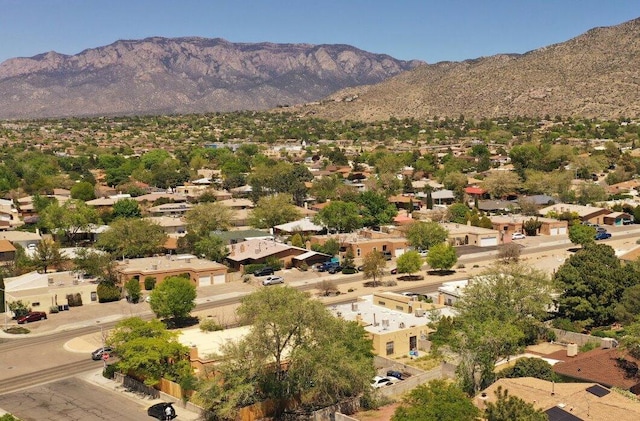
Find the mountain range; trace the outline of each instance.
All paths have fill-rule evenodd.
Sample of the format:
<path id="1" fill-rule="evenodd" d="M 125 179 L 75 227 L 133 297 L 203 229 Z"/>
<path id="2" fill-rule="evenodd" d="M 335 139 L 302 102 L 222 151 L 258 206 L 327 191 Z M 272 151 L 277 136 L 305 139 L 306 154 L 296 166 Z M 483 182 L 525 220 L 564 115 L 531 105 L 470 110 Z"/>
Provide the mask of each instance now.
<path id="1" fill-rule="evenodd" d="M 616 26 L 596 28 L 568 41 L 520 54 L 503 54 L 457 62 L 426 63 L 419 61 L 402 61 L 383 54 L 374 54 L 346 45 L 277 44 L 267 43 L 232 43 L 222 39 L 153 37 L 141 40 L 119 41 L 107 46 L 86 50 L 73 56 L 51 52 L 28 58 L 14 58 L 0 64 L 0 119 L 106 115 L 173 114 L 244 110 L 264 110 L 284 106 L 300 113 L 331 119 L 346 119 L 368 121 L 394 118 L 432 118 L 436 116 L 496 117 L 507 116 L 572 116 L 602 118 L 640 117 L 640 22 L 639 18 Z"/>
<path id="2" fill-rule="evenodd" d="M 0 64 L 0 119 L 78 116 L 145 114 L 176 114 L 244 110 L 263 110 L 281 106 L 318 100 L 340 89 L 366 84 L 375 84 L 419 65 L 421 61 L 402 61 L 383 54 L 374 54 L 346 45 L 275 44 L 269 43 L 232 43 L 222 39 L 153 37 L 141 40 L 119 41 L 107 46 L 85 50 L 75 55 L 65 55 L 51 52 L 28 58 L 13 58 Z"/>
<path id="3" fill-rule="evenodd" d="M 349 119 L 365 121 L 385 120 L 391 118 L 421 118 L 439 116 L 491 117 L 512 116 L 553 117 L 557 115 L 610 119 L 640 116 L 640 18 L 616 26 L 595 28 L 571 40 L 521 54 L 498 55 L 459 62 L 445 62 L 421 66 L 375 85 L 347 89 L 334 94 L 320 104 L 299 108 L 303 112 L 330 119 Z"/>

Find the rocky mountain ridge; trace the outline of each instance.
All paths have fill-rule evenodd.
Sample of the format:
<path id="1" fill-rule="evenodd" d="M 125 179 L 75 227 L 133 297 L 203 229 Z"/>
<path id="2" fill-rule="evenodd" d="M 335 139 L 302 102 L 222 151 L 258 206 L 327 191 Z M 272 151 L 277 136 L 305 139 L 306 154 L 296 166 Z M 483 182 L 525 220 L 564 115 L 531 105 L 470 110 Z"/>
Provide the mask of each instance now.
<path id="1" fill-rule="evenodd" d="M 616 26 L 595 28 L 571 40 L 521 54 L 498 55 L 459 62 L 445 62 L 421 66 L 376 85 L 345 89 L 332 95 L 319 105 L 300 107 L 301 112 L 331 119 L 349 119 L 366 121 L 385 120 L 391 117 L 402 118 L 457 117 L 461 115 L 475 118 L 509 116 L 576 116 L 600 118 L 640 117 L 640 17 Z"/>
<path id="2" fill-rule="evenodd" d="M 220 111 L 269 109 L 277 106 L 315 101 L 343 88 L 376 83 L 415 67 L 422 62 L 397 60 L 387 55 L 369 53 L 347 45 L 276 44 L 270 43 L 234 43 L 218 38 L 213 39 L 190 37 L 173 39 L 153 37 L 141 40 L 118 41 L 107 46 L 85 50 L 75 55 L 67 55 L 51 52 L 28 58 L 14 58 L 0 64 L 0 118 L 28 118 L 103 115 L 194 113 Z"/>

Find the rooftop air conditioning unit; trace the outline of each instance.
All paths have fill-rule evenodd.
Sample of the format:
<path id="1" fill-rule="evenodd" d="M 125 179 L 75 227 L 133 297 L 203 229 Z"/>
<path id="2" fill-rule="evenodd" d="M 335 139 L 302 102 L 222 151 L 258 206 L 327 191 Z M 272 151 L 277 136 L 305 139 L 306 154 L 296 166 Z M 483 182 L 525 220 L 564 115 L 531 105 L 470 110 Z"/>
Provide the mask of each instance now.
<path id="1" fill-rule="evenodd" d="M 424 317 L 425 313 L 425 310 L 420 308 L 421 309 L 415 309 L 415 313 L 414 311 L 415 317 Z"/>
<path id="2" fill-rule="evenodd" d="M 352 303 L 351 306 L 351 310 L 355 312 L 356 311 L 358 311 L 358 304 L 356 303 Z"/>
<path id="3" fill-rule="evenodd" d="M 388 319 L 384 319 L 383 318 L 382 323 L 383 328 L 388 328 L 389 326 L 389 321 Z"/>
<path id="4" fill-rule="evenodd" d="M 405 328 L 405 324 L 404 322 L 400 322 L 399 324 L 399 328 L 401 329 Z"/>
<path id="5" fill-rule="evenodd" d="M 156 264 L 152 264 L 151 267 L 152 270 L 156 270 L 158 269 L 158 265 Z"/>

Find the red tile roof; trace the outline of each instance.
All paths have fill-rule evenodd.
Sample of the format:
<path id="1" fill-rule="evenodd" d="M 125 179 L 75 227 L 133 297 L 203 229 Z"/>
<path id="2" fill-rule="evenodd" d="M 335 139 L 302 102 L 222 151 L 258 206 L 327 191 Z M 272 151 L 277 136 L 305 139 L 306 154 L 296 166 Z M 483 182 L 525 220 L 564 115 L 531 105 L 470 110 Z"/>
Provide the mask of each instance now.
<path id="1" fill-rule="evenodd" d="M 465 189 L 465 193 L 475 195 L 482 195 L 486 193 L 487 192 L 486 190 L 479 187 L 466 187 Z"/>

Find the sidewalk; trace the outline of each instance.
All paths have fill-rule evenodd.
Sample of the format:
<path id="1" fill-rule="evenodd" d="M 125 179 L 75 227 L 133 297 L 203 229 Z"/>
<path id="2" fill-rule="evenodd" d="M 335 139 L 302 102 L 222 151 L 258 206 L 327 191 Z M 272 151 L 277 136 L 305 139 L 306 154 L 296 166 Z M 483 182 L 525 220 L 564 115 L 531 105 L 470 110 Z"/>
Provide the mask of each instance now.
<path id="1" fill-rule="evenodd" d="M 116 392 L 134 401 L 145 405 L 147 408 L 157 403 L 172 401 L 179 420 L 195 421 L 201 419 L 201 415 L 186 408 L 182 402 L 174 399 L 162 400 L 164 399 L 153 399 L 149 397 L 126 390 L 126 388 L 120 384 L 112 380 L 105 378 L 102 374 L 102 369 L 90 372 L 81 375 L 81 379 L 110 391 Z"/>

